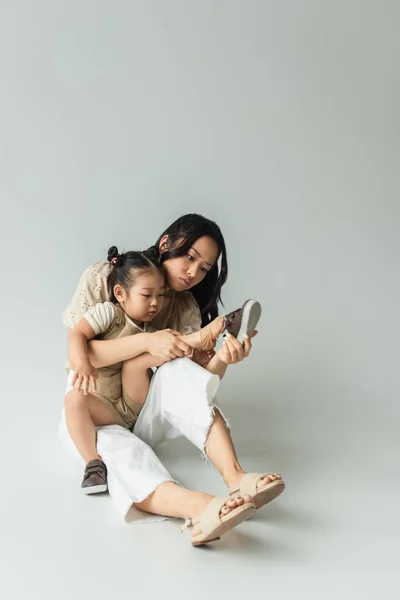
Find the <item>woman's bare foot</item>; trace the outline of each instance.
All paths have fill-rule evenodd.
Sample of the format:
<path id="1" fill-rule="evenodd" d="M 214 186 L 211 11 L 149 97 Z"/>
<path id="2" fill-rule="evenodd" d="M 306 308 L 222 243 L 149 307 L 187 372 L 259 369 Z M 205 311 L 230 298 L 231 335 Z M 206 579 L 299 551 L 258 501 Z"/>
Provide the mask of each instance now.
<path id="1" fill-rule="evenodd" d="M 251 502 L 251 496 L 245 496 L 243 497 L 238 497 L 234 499 L 228 500 L 222 507 L 220 511 L 220 516 L 224 516 L 228 514 L 237 507 L 241 506 L 246 503 Z M 192 539 L 202 533 L 202 531 L 200 523 L 198 523 L 193 526 L 192 533 Z M 200 512 L 198 516 L 205 510 L 209 501 L 207 501 Z"/>
<path id="2" fill-rule="evenodd" d="M 268 474 L 257 483 L 257 489 L 261 488 L 270 483 L 276 480 L 282 480 L 282 476 L 279 474 Z"/>
<path id="3" fill-rule="evenodd" d="M 256 486 L 257 490 L 261 489 L 273 481 L 282 480 L 282 476 L 279 474 L 273 474 L 271 473 L 266 475 L 258 481 Z M 228 482 L 226 482 L 229 488 L 238 487 L 240 486 L 241 479 L 247 474 L 243 470 L 239 475 Z"/>

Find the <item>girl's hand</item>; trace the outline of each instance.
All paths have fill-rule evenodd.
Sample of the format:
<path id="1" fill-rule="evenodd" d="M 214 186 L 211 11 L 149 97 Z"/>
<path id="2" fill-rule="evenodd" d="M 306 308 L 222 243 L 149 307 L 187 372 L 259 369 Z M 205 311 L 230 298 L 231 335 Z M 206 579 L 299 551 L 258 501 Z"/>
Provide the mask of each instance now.
<path id="1" fill-rule="evenodd" d="M 220 360 L 227 365 L 231 365 L 240 362 L 245 358 L 248 357 L 251 350 L 252 345 L 251 341 L 248 337 L 244 339 L 243 346 L 235 337 L 228 333 L 223 341 L 223 345 L 217 354 Z M 255 331 L 253 337 L 259 332 Z"/>
<path id="2" fill-rule="evenodd" d="M 96 391 L 96 381 L 98 378 L 98 374 L 97 369 L 94 368 L 89 361 L 84 361 L 76 364 L 74 375 L 71 382 L 72 387 L 77 391 L 83 390 L 84 395 L 88 395 L 89 385 L 93 385 L 92 386 L 93 391 Z"/>
<path id="3" fill-rule="evenodd" d="M 183 357 L 192 353 L 192 348 L 177 336 L 180 336 L 179 332 L 170 329 L 166 329 L 157 332 L 148 334 L 147 351 L 156 358 L 165 361 L 169 361 L 179 357 Z"/>

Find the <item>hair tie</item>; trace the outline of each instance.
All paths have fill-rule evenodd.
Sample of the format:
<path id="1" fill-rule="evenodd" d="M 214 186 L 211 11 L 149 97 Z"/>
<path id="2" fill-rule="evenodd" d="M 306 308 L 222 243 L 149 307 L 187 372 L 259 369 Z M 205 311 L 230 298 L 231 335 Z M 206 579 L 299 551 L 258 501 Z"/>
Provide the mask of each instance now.
<path id="1" fill-rule="evenodd" d="M 118 259 L 118 257 L 113 257 L 110 261 L 110 263 L 115 265 Z"/>

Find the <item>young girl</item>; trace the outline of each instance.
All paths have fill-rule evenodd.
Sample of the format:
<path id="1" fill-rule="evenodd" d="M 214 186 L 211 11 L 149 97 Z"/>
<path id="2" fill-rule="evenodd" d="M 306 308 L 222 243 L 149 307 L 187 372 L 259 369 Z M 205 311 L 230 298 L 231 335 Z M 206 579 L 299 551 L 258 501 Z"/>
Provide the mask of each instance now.
<path id="1" fill-rule="evenodd" d="M 113 266 L 107 282 L 110 301 L 99 303 L 87 311 L 72 331 L 68 340 L 69 376 L 70 391 L 66 395 L 65 401 L 66 419 L 69 432 L 79 452 L 87 463 L 81 488 L 86 493 L 96 493 L 107 489 L 106 467 L 96 449 L 96 426 L 116 424 L 129 428 L 135 423 L 148 389 L 143 390 L 142 399 L 132 398 L 125 393 L 122 378 L 123 366 L 121 362 L 96 370 L 90 362 L 88 352 L 88 341 L 94 338 L 101 339 L 116 339 L 140 333 L 148 330 L 148 325 L 160 311 L 163 305 L 165 286 L 165 277 L 164 270 L 149 252 L 130 252 L 119 255 L 116 247 L 110 247 L 108 254 L 108 260 Z"/>

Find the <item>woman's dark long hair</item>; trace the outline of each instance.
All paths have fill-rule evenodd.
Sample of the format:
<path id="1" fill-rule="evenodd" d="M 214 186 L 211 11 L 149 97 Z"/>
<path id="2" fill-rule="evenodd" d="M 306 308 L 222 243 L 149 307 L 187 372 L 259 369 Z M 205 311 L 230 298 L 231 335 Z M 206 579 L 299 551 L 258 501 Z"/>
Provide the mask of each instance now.
<path id="1" fill-rule="evenodd" d="M 197 239 L 203 236 L 211 237 L 217 243 L 219 250 L 218 257 L 214 265 L 209 271 L 202 281 L 190 290 L 200 307 L 202 318 L 202 327 L 218 316 L 218 301 L 222 304 L 221 295 L 221 289 L 227 279 L 228 274 L 227 253 L 224 239 L 220 229 L 216 223 L 198 214 L 186 214 L 175 221 L 160 235 L 154 246 L 150 247 L 148 251 L 158 258 L 161 264 L 170 259 L 186 255 Z M 168 238 L 168 248 L 160 255 L 160 241 L 166 234 Z"/>

